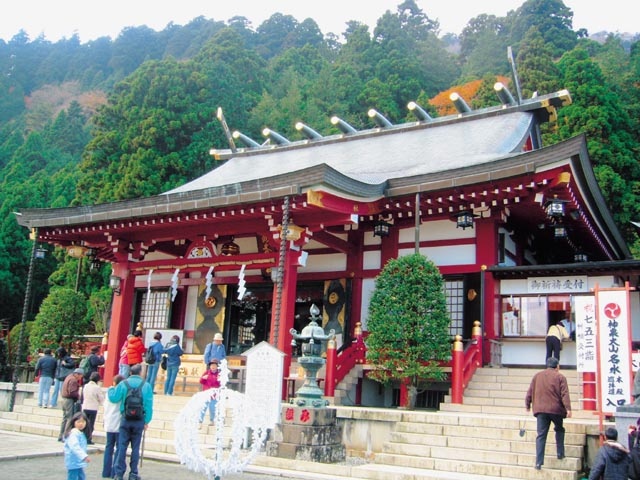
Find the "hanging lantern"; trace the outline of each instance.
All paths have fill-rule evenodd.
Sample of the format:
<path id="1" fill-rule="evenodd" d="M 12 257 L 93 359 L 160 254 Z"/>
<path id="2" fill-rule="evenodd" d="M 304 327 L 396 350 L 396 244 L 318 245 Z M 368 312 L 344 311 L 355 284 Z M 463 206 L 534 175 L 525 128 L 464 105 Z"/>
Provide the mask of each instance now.
<path id="1" fill-rule="evenodd" d="M 240 247 L 234 242 L 233 241 L 233 237 L 231 237 L 231 240 L 223 244 L 221 248 L 221 255 L 227 256 L 236 255 L 240 254 Z"/>

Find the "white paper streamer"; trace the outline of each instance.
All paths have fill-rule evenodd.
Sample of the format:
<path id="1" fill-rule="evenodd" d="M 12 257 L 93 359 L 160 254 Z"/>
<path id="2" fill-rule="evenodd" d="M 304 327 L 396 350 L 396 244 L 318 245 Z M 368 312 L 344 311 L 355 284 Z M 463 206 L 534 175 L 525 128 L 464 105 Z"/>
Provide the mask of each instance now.
<path id="1" fill-rule="evenodd" d="M 246 282 L 244 278 L 244 273 L 246 265 L 244 263 L 241 267 L 238 278 L 239 278 L 239 284 L 237 300 L 242 300 L 243 297 L 246 291 Z"/>
<path id="2" fill-rule="evenodd" d="M 258 454 L 263 447 L 269 430 L 252 423 L 250 418 L 255 419 L 256 412 L 249 413 L 245 395 L 226 388 L 229 372 L 226 359 L 220 362 L 220 388 L 196 392 L 174 420 L 176 453 L 181 461 L 189 470 L 206 475 L 210 479 L 230 473 L 241 472 Z M 213 458 L 209 459 L 204 455 L 198 430 L 199 418 L 209 399 L 215 395 L 218 400 L 216 408 Z M 242 449 L 247 428 L 252 428 L 253 433 L 251 449 Z M 231 425 L 231 441 L 225 449 L 224 429 L 225 424 Z M 227 420 L 226 415 L 228 409 L 232 409 L 232 418 Z"/>
<path id="3" fill-rule="evenodd" d="M 150 300 L 151 296 L 151 285 L 153 269 L 150 269 L 147 279 L 147 296 L 146 300 L 147 304 Z"/>
<path id="4" fill-rule="evenodd" d="M 180 269 L 178 268 L 177 267 L 171 279 L 172 280 L 171 291 L 171 299 L 172 303 L 174 301 L 177 294 L 177 289 L 179 282 L 179 275 Z"/>
<path id="5" fill-rule="evenodd" d="M 205 299 L 209 297 L 211 293 L 213 280 L 213 273 L 214 267 L 212 264 L 209 269 L 205 277 L 206 279 L 206 290 Z"/>

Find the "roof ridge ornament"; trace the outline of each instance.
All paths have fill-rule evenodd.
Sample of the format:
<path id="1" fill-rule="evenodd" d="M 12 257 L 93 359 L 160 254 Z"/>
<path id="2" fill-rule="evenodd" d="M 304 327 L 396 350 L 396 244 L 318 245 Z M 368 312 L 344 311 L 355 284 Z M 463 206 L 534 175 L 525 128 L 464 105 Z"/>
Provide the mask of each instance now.
<path id="1" fill-rule="evenodd" d="M 264 128 L 262 131 L 263 136 L 267 137 L 266 138 L 274 140 L 277 144 L 282 145 L 287 145 L 291 143 L 289 140 L 282 135 L 268 128 Z"/>
<path id="2" fill-rule="evenodd" d="M 379 127 L 384 128 L 390 127 L 394 125 L 385 117 L 379 112 L 372 108 L 368 110 L 368 116 L 374 120 Z"/>
<path id="3" fill-rule="evenodd" d="M 252 139 L 246 135 L 237 130 L 235 131 L 234 131 L 232 135 L 234 139 L 239 140 L 249 148 L 257 148 L 261 147 L 261 144 Z"/>
<path id="4" fill-rule="evenodd" d="M 416 102 L 412 101 L 407 104 L 408 110 L 412 112 L 421 121 L 430 121 L 434 119 L 419 105 Z"/>
<path id="5" fill-rule="evenodd" d="M 499 99 L 503 105 L 503 107 L 511 106 L 517 104 L 513 96 L 507 87 L 501 82 L 496 82 L 494 85 L 494 89 Z"/>
<path id="6" fill-rule="evenodd" d="M 453 103 L 455 107 L 460 114 L 468 113 L 472 111 L 471 107 L 467 103 L 457 92 L 451 93 L 449 98 Z"/>
<path id="7" fill-rule="evenodd" d="M 308 139 L 312 140 L 319 139 L 323 138 L 323 136 L 312 128 L 301 122 L 297 122 L 295 125 L 296 130 L 302 132 Z"/>
<path id="8" fill-rule="evenodd" d="M 352 126 L 345 121 L 340 118 L 336 116 L 332 116 L 330 120 L 331 124 L 336 126 L 345 134 L 352 134 L 357 133 L 357 130 Z"/>

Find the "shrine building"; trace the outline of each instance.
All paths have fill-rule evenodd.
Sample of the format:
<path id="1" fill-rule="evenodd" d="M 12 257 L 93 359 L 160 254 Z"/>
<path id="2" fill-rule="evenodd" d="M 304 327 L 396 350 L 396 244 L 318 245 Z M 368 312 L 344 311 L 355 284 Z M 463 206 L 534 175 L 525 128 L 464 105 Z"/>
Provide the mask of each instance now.
<path id="1" fill-rule="evenodd" d="M 451 335 L 469 339 L 476 320 L 482 325 L 484 364 L 542 366 L 547 328 L 555 321 L 572 316 L 576 297 L 588 295 L 594 287 L 637 286 L 639 270 L 598 189 L 583 135 L 543 148 L 540 125 L 555 122 L 558 109 L 572 102 L 567 90 L 517 101 L 500 83 L 495 86 L 502 105 L 473 111 L 457 94 L 451 96 L 458 113 L 434 119 L 412 101 L 416 121 L 394 125 L 374 109 L 369 112 L 373 128 L 359 131 L 337 116 L 330 121 L 341 132 L 324 137 L 308 125 L 295 125 L 302 139 L 290 140 L 267 128 L 262 132 L 268 141 L 258 142 L 235 130 L 228 145 L 210 152 L 221 163 L 216 169 L 177 188 L 156 196 L 103 204 L 51 209 L 21 209 L 16 220 L 38 234 L 35 240 L 71 250 L 112 266 L 113 307 L 108 336 L 108 352 L 115 352 L 139 323 L 146 330 L 181 330 L 186 352 L 200 354 L 216 332 L 221 332 L 229 355 L 238 355 L 265 339 L 286 354 L 284 377 L 288 376 L 292 352 L 290 328 L 300 331 L 307 323 L 311 304 L 321 307 L 324 329 L 338 332 L 338 349 L 350 348 L 357 327 L 366 333 L 368 306 L 376 277 L 387 260 L 418 251 L 437 264 L 445 280 Z M 640 333 L 640 310 L 637 291 L 631 290 L 632 333 Z M 118 355 L 108 355 L 105 377 L 117 374 Z M 563 353 L 567 367 L 575 367 L 576 355 L 570 342 Z"/>

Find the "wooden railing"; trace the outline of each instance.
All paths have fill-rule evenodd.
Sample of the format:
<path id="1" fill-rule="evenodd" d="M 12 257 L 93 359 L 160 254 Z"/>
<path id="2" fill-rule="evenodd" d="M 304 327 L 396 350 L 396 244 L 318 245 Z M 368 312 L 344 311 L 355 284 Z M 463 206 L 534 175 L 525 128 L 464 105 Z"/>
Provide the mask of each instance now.
<path id="1" fill-rule="evenodd" d="M 471 342 L 463 349 L 462 337 L 457 335 L 453 344 L 452 359 L 451 390 L 452 403 L 457 404 L 462 404 L 464 391 L 476 370 L 482 365 L 482 334 L 479 321 L 475 321 L 473 329 Z"/>

